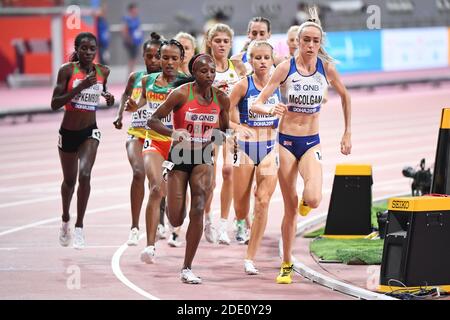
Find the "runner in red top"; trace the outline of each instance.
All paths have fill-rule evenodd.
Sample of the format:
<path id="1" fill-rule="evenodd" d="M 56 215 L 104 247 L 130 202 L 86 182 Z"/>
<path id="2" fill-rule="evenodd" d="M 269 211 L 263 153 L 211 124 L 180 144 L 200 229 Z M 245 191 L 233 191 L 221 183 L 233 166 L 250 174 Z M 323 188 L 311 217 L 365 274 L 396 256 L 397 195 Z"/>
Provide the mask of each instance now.
<path id="1" fill-rule="evenodd" d="M 69 226 L 70 215 L 69 210 L 77 179 L 79 183 L 77 193 L 77 219 L 75 225 L 73 247 L 81 250 L 85 245 L 83 229 L 83 221 L 90 192 L 90 177 L 101 135 L 96 123 L 96 110 L 100 102 L 100 96 L 104 97 L 108 106 L 114 105 L 114 97 L 106 89 L 106 83 L 110 71 L 108 67 L 103 65 L 94 63 L 94 59 L 98 49 L 96 37 L 90 33 L 79 33 L 75 39 L 75 50 L 69 62 L 61 66 L 58 73 L 57 82 L 53 92 L 51 104 L 52 110 L 57 110 L 64 106 L 65 111 L 59 132 L 59 139 L 58 143 L 60 160 L 64 178 L 61 186 L 62 206 L 62 224 L 59 237 L 60 245 L 69 246 L 72 237 Z"/>
<path id="2" fill-rule="evenodd" d="M 148 121 L 150 128 L 163 135 L 172 136 L 173 142 L 169 157 L 169 162 L 166 166 L 169 171 L 168 176 L 168 193 L 167 197 L 169 222 L 175 227 L 181 226 L 186 215 L 185 203 L 187 184 L 189 183 L 191 194 L 191 206 L 189 214 L 190 221 L 186 235 L 186 247 L 184 263 L 181 273 L 181 280 L 186 283 L 197 284 L 203 281 L 190 270 L 200 240 L 203 232 L 203 219 L 206 200 L 213 191 L 214 170 L 213 165 L 213 143 L 222 143 L 224 136 L 215 128 L 225 131 L 229 124 L 229 100 L 226 94 L 212 86 L 215 76 L 215 64 L 210 55 L 200 54 L 193 57 L 189 63 L 189 69 L 194 81 L 185 84 L 172 91 L 168 97 Z M 162 124 L 161 120 L 173 111 L 174 128 L 170 129 Z"/>

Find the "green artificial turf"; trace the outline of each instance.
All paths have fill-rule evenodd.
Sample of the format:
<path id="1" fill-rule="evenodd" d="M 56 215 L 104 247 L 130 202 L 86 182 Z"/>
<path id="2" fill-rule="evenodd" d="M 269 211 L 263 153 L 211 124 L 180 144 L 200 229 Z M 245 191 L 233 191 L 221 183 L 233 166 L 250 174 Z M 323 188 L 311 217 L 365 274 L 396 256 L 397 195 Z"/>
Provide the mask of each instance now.
<path id="1" fill-rule="evenodd" d="M 317 238 L 310 243 L 310 251 L 322 260 L 325 261 L 339 261 L 348 264 L 381 264 L 383 247 L 383 240 L 357 239 L 331 239 L 319 238 L 324 232 L 324 227 L 319 229 L 304 235 L 305 238 Z M 372 214 L 371 218 L 373 227 L 378 228 L 377 218 L 376 213 L 387 209 L 387 201 L 374 203 L 372 207 Z"/>
<path id="2" fill-rule="evenodd" d="M 314 253 L 316 256 L 325 261 L 340 261 L 347 264 L 381 264 L 382 257 L 383 243 L 384 241 L 380 239 L 376 240 L 364 239 L 349 239 L 347 240 L 335 239 L 317 238 L 310 243 L 310 251 Z"/>

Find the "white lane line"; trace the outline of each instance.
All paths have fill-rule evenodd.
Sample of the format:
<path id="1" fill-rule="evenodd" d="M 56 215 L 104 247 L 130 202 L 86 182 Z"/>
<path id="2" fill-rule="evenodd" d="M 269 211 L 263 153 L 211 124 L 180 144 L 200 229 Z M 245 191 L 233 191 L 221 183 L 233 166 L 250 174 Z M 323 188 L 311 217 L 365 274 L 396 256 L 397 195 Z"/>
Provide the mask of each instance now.
<path id="1" fill-rule="evenodd" d="M 160 298 L 154 296 L 141 288 L 129 280 L 123 273 L 120 266 L 120 261 L 121 257 L 125 251 L 129 246 L 125 243 L 115 252 L 112 258 L 111 265 L 114 274 L 118 279 L 120 281 L 132 290 L 148 299 L 153 300 L 160 300 Z M 213 209 L 211 215 L 215 215 L 221 211 L 218 209 Z M 139 238 L 139 241 L 145 237 L 147 233 L 142 233 Z M 280 199 L 282 198 L 277 198 Z"/>
<path id="2" fill-rule="evenodd" d="M 0 187 L 0 192 L 14 192 L 26 190 L 26 191 L 35 190 L 40 190 L 46 188 L 51 188 L 60 187 L 62 182 L 62 178 L 61 181 L 55 182 L 50 182 L 34 184 L 28 183 L 30 184 L 15 186 Z M 91 186 L 96 183 L 103 181 L 113 180 L 115 179 L 127 177 L 132 178 L 132 174 L 130 169 L 130 172 L 126 174 L 111 174 L 107 176 L 103 176 L 97 177 L 91 179 Z"/>
<path id="3" fill-rule="evenodd" d="M 62 197 L 60 195 L 58 196 L 40 197 L 40 198 L 25 200 L 18 201 L 0 204 L 0 208 L 4 208 L 22 205 L 27 204 L 36 203 L 54 200 L 59 199 Z"/>
<path id="4" fill-rule="evenodd" d="M 34 198 L 36 199 L 23 200 L 12 202 L 11 202 L 0 204 L 0 209 L 10 207 L 23 205 L 48 201 L 53 200 L 57 200 L 61 199 L 61 195 L 57 195 L 53 196 L 45 197 Z M 121 187 L 107 188 L 99 189 L 95 189 L 95 191 L 92 191 L 90 195 L 95 196 L 104 194 L 121 193 L 128 189 L 124 186 Z"/>
<path id="5" fill-rule="evenodd" d="M 62 220 L 60 216 L 55 218 L 51 218 L 24 225 L 22 226 L 10 229 L 0 232 L 0 236 L 2 236 L 21 231 L 45 224 L 54 222 Z M 106 211 L 127 207 L 130 205 L 127 203 L 125 204 L 120 204 L 89 210 L 86 211 L 86 214 L 93 214 Z"/>
<path id="6" fill-rule="evenodd" d="M 128 247 L 126 243 L 119 247 L 114 254 L 111 261 L 111 265 L 114 275 L 124 284 L 132 290 L 148 299 L 153 300 L 159 300 L 161 299 L 149 293 L 137 286 L 128 279 L 123 273 L 120 267 L 120 259 L 122 255 Z M 139 240 L 145 237 L 145 233 L 140 235 Z"/>
<path id="7" fill-rule="evenodd" d="M 0 209 L 10 207 L 30 204 L 54 200 L 58 200 L 61 199 L 61 195 L 56 195 L 58 196 L 41 197 L 33 199 L 16 201 L 15 202 L 11 202 L 0 204 Z M 121 193 L 125 190 L 129 190 L 129 186 L 127 185 L 128 186 L 117 187 L 105 189 L 94 189 L 96 190 L 91 192 L 91 197 L 97 195 L 107 194 L 111 194 L 113 192 L 117 192 Z M 215 194 L 219 193 L 220 189 L 219 188 L 215 188 L 214 193 Z M 92 184 L 91 182 L 91 186 L 92 188 Z"/>
<path id="8" fill-rule="evenodd" d="M 312 282 L 320 284 L 334 291 L 337 291 L 360 299 L 373 300 L 397 300 L 397 299 L 350 284 L 330 277 L 318 272 L 302 263 L 300 263 L 293 255 L 294 269 L 295 271 L 307 279 L 311 280 Z M 327 213 L 323 212 L 306 220 L 303 220 L 297 223 L 297 232 L 296 237 L 300 236 L 304 231 L 320 224 L 326 221 Z M 391 198 L 405 195 L 407 192 L 402 193 L 398 193 L 379 197 L 374 199 L 373 202 L 377 202 Z M 281 237 L 278 246 L 280 259 L 283 260 L 283 243 Z"/>
<path id="9" fill-rule="evenodd" d="M 141 295 L 149 299 L 154 300 L 159 300 L 159 298 L 155 297 L 132 282 L 124 275 L 120 267 L 120 259 L 122 255 L 128 247 L 125 243 L 115 252 L 112 258 L 111 267 L 112 265 L 113 272 L 118 279 L 128 287 L 132 290 Z M 399 179 L 395 180 L 385 181 L 376 185 L 381 186 L 389 185 L 393 183 L 396 183 L 400 181 L 404 182 L 404 179 L 400 180 Z M 270 199 L 270 203 L 274 203 L 282 201 L 282 197 L 277 196 Z M 328 188 L 323 190 L 322 194 L 327 195 L 331 194 L 332 188 Z M 213 210 L 213 215 L 221 211 L 219 210 Z M 139 239 L 140 241 L 146 234 L 142 234 Z M 377 199 L 373 200 L 376 201 Z M 281 237 L 280 240 L 281 243 Z"/>
<path id="10" fill-rule="evenodd" d="M 1 177 L 2 181 L 10 179 L 24 178 L 29 177 L 34 177 L 43 176 L 51 174 L 62 174 L 62 172 L 60 168 L 56 168 L 58 169 L 44 170 L 39 170 L 32 172 L 25 172 L 6 175 L 2 175 Z M 108 169 L 108 168 L 119 167 L 124 165 L 124 163 L 120 162 L 111 162 L 108 164 L 100 164 L 96 166 L 95 165 L 95 170 Z"/>

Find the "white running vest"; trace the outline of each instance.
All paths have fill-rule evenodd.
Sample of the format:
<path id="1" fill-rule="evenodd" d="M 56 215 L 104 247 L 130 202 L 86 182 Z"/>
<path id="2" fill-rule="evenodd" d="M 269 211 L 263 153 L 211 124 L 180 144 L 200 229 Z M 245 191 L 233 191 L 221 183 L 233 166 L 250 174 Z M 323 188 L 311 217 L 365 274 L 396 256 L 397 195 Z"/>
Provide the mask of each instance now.
<path id="1" fill-rule="evenodd" d="M 320 111 L 321 105 L 328 86 L 328 82 L 326 78 L 322 60 L 317 57 L 316 70 L 312 75 L 308 76 L 301 75 L 298 71 L 296 66 L 295 57 L 292 57 L 290 61 L 290 69 L 288 75 L 282 84 L 282 97 L 283 101 L 287 106 L 289 111 L 306 114 L 313 114 Z"/>

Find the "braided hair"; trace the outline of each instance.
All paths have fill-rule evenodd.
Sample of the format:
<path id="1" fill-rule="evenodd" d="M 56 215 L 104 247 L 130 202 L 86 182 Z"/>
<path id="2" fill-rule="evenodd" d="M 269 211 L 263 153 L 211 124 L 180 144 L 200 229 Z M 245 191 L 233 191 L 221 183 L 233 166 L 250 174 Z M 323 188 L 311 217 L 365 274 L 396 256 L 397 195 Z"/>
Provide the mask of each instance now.
<path id="1" fill-rule="evenodd" d="M 161 51 L 163 46 L 170 46 L 175 45 L 180 51 L 180 58 L 183 59 L 184 57 L 185 51 L 183 45 L 178 41 L 174 39 L 169 39 L 171 40 L 164 40 L 162 41 L 158 50 L 158 55 L 161 56 Z"/>

